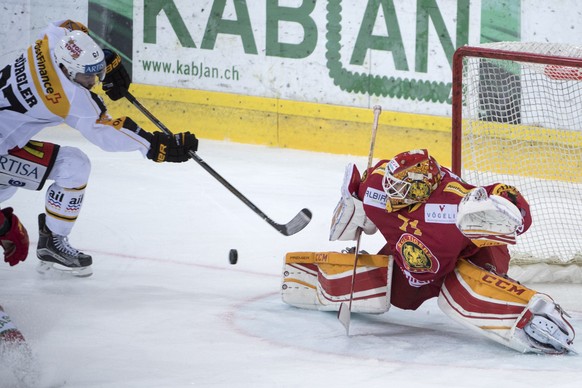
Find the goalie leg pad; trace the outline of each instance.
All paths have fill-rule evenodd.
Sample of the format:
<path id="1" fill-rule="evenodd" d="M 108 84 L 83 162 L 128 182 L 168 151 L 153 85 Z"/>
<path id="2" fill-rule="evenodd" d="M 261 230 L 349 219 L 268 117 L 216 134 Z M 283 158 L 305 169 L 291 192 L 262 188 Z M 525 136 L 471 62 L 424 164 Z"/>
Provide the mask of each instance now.
<path id="1" fill-rule="evenodd" d="M 563 316 L 563 311 L 547 296 L 530 289 L 510 279 L 491 273 L 464 260 L 460 260 L 454 272 L 448 275 L 443 284 L 438 300 L 438 304 L 442 311 L 454 320 L 466 327 L 494 341 L 521 352 L 546 353 L 551 354 L 573 352 L 572 344 L 575 332 Z"/>
<path id="2" fill-rule="evenodd" d="M 282 300 L 286 303 L 296 307 L 324 311 L 338 311 L 342 302 L 348 302 L 350 297 L 353 271 L 354 255 L 335 252 L 291 252 L 286 255 L 282 283 Z M 392 256 L 359 254 L 352 305 L 352 312 L 381 314 L 389 310 L 390 304 L 390 280 L 392 276 L 392 266 L 393 260 Z"/>

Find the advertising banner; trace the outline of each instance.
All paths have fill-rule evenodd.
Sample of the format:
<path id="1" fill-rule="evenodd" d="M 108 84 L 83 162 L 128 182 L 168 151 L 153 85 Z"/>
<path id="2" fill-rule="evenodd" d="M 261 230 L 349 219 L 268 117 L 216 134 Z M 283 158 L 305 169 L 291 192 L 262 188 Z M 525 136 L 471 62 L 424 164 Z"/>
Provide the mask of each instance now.
<path id="1" fill-rule="evenodd" d="M 99 31 L 133 62 L 134 81 L 141 83 L 321 103 L 365 107 L 381 102 L 386 109 L 415 113 L 446 115 L 450 114 L 451 70 L 452 56 L 457 46 L 484 41 L 520 40 L 520 1 L 421 0 L 413 2 L 405 0 L 262 0 L 258 1 L 238 0 L 132 0 L 118 1 L 90 1 L 90 29 Z M 132 51 L 120 38 L 132 33 Z"/>
<path id="2" fill-rule="evenodd" d="M 51 5 L 28 1 L 16 2 L 0 0 L 3 5 L 2 30 L 13 38 L 1 46 L 4 55 L 36 40 L 36 33 L 58 15 L 62 18 L 85 16 L 94 37 L 102 45 L 120 52 L 136 83 L 279 99 L 354 107 L 370 107 L 379 103 L 387 110 L 449 117 L 451 106 L 451 66 L 453 51 L 462 45 L 501 41 L 534 41 L 578 44 L 581 27 L 582 3 L 572 0 L 549 1 L 533 0 L 196 0 L 68 0 Z"/>

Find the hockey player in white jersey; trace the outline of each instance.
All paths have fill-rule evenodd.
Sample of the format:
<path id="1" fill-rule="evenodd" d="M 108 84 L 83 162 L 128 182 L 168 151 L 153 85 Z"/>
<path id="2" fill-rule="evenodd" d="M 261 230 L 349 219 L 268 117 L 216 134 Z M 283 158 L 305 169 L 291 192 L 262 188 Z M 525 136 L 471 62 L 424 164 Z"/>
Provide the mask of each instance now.
<path id="1" fill-rule="evenodd" d="M 76 276 L 83 277 L 92 275 L 92 257 L 72 247 L 67 238 L 80 212 L 90 172 L 90 160 L 80 149 L 44 142 L 36 141 L 32 138 L 44 128 L 63 123 L 79 131 L 85 138 L 105 151 L 138 151 L 154 162 L 184 162 L 190 158 L 189 152 L 197 150 L 198 141 L 193 133 L 185 132 L 170 136 L 160 132 L 148 133 L 128 117 L 111 118 L 101 97 L 91 91 L 99 82 L 109 97 L 114 100 L 123 97 L 131 82 L 117 54 L 109 50 L 102 50 L 89 35 L 82 24 L 68 20 L 49 25 L 38 40 L 23 53 L 0 69 L 0 204 L 12 196 L 18 189 L 41 190 L 47 180 L 52 182 L 46 190 L 45 211 L 39 215 L 39 240 L 36 254 L 40 261 L 39 272 L 55 269 L 69 272 Z M 28 233 L 10 207 L 0 211 L 0 241 L 4 249 L 5 261 L 12 266 L 26 259 L 28 252 Z"/>

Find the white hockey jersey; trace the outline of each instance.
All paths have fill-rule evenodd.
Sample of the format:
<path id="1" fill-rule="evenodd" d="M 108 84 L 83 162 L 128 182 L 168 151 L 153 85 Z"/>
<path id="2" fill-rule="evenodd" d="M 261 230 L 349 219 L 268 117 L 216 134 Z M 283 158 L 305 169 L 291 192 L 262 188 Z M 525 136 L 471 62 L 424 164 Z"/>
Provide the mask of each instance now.
<path id="1" fill-rule="evenodd" d="M 53 48 L 56 43 L 66 32 L 65 28 L 50 25 L 44 32 L 42 38 L 38 40 L 16 59 L 0 70 L 0 155 L 4 155 L 14 147 L 22 147 L 34 136 L 44 128 L 64 123 L 80 131 L 85 138 L 105 151 L 131 151 L 140 150 L 145 157 L 149 149 L 148 134 L 129 119 L 123 118 L 113 120 L 107 113 L 102 98 L 68 79 L 55 62 L 53 55 Z"/>

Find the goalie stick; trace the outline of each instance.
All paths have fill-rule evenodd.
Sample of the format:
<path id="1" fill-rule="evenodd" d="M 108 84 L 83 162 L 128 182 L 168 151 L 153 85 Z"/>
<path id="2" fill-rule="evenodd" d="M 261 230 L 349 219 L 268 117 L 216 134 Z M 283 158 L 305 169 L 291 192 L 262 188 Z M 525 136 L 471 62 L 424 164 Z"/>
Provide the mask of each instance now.
<path id="1" fill-rule="evenodd" d="M 346 329 L 346 335 L 349 335 L 349 329 L 351 318 L 351 312 L 354 293 L 359 251 L 362 229 L 358 228 L 356 240 L 356 246 L 354 256 L 354 262 L 349 302 L 342 302 L 339 308 L 337 317 L 338 319 Z M 378 126 L 379 117 L 382 111 L 382 107 L 378 105 L 373 106 L 374 116 L 367 166 L 366 174 L 372 166 L 376 135 Z"/>
<path id="2" fill-rule="evenodd" d="M 189 155 L 195 161 L 204 169 L 254 212 L 270 225 L 282 234 L 288 236 L 298 233 L 308 225 L 312 217 L 311 211 L 305 208 L 300 211 L 292 220 L 285 224 L 280 224 L 275 222 L 262 211 L 218 173 L 199 156 L 194 151 L 190 151 Z M 169 136 L 173 133 L 150 112 L 127 90 L 125 97 L 142 113 L 160 129 Z"/>

